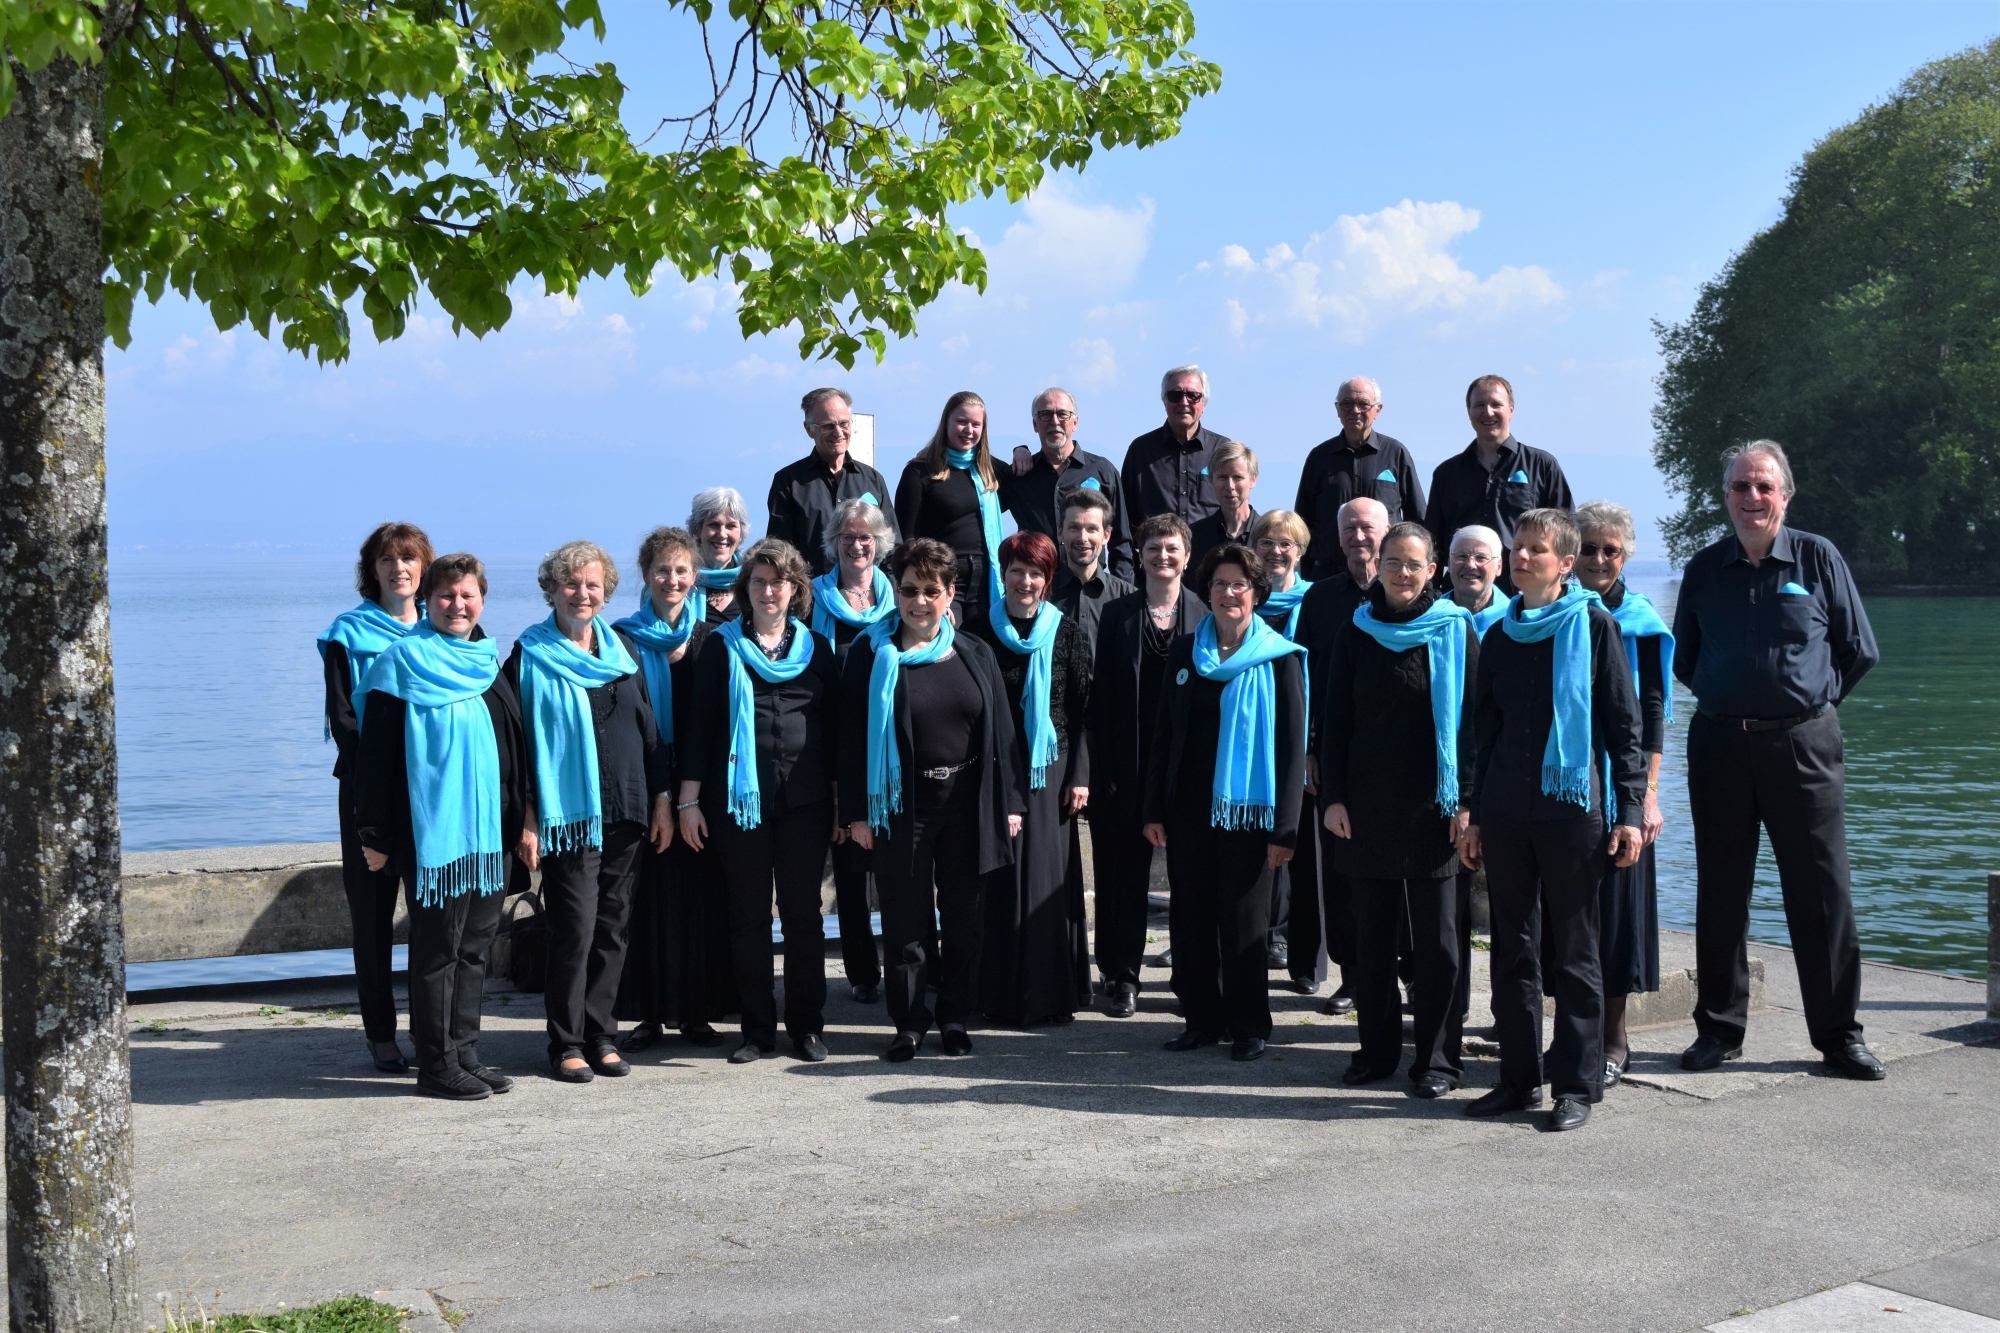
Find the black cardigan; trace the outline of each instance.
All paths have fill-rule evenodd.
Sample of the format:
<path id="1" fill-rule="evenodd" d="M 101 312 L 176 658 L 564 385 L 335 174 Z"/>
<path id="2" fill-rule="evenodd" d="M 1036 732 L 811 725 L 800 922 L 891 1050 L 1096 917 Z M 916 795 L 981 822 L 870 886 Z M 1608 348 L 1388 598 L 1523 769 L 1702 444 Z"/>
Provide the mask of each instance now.
<path id="1" fill-rule="evenodd" d="M 1100 621 L 1088 713 L 1093 772 L 1091 808 L 1137 823 L 1140 818 L 1146 775 L 1140 770 L 1142 729 L 1156 725 L 1157 715 L 1141 718 L 1141 677 L 1147 616 L 1146 594 L 1143 588 L 1105 605 Z M 1207 609 L 1184 585 L 1180 595 L 1180 638 L 1191 636 Z"/>
<path id="2" fill-rule="evenodd" d="M 1364 631 L 1354 630 L 1337 639 L 1321 708 L 1319 756 L 1320 811 L 1337 802 L 1347 807 L 1353 836 L 1326 838 L 1334 867 L 1350 875 L 1376 879 L 1442 879 L 1460 868 L 1450 836 L 1450 822 L 1436 804 L 1437 761 L 1428 649 L 1421 646 L 1403 651 L 1389 650 Z M 1474 716 L 1469 697 L 1477 676 L 1479 644 L 1470 621 L 1465 622 L 1467 706 L 1462 709 L 1456 736 L 1459 808 L 1467 808 L 1472 793 L 1476 755 Z M 1391 623 L 1406 622 L 1427 610 L 1432 598 L 1427 592 L 1410 612 L 1399 616 L 1385 611 L 1377 584 L 1370 596 L 1377 616 Z"/>
<path id="3" fill-rule="evenodd" d="M 976 637 L 962 632 L 955 637 L 953 651 L 960 655 L 980 687 L 984 707 L 977 801 L 979 836 L 979 873 L 984 874 L 1013 863 L 1013 848 L 1007 825 L 1009 814 L 1026 814 L 1028 781 L 1021 751 L 1014 745 L 1014 727 L 1005 705 L 1005 686 L 992 650 Z M 847 826 L 868 821 L 867 718 L 875 645 L 871 636 L 857 639 L 849 650 L 842 680 L 842 733 L 849 741 L 843 746 L 840 790 L 841 822 Z M 907 690 L 900 683 L 895 698 L 895 726 L 899 760 L 904 777 L 906 810 L 914 769 L 914 745 Z M 878 834 L 873 854 L 878 870 L 892 843 Z M 896 849 L 913 857 L 914 842 Z"/>
<path id="4" fill-rule="evenodd" d="M 1645 787 L 1638 707 L 1617 621 L 1607 612 L 1593 606 L 1588 610 L 1592 668 L 1592 737 L 1589 809 L 1543 794 L 1541 775 L 1545 750 L 1553 719 L 1553 639 L 1520 644 L 1507 636 L 1503 622 L 1492 625 L 1482 639 L 1476 693 L 1477 767 L 1470 813 L 1473 824 L 1495 819 L 1534 822 L 1603 817 L 1604 754 L 1611 755 L 1617 824 L 1640 825 Z"/>
<path id="5" fill-rule="evenodd" d="M 769 682 L 752 669 L 750 679 L 755 717 L 759 789 L 765 814 L 830 800 L 838 777 L 838 725 L 833 716 L 839 681 L 834 650 L 824 637 L 807 630 L 813 642 L 811 659 L 803 672 L 788 682 Z M 690 692 L 694 708 L 680 756 L 680 779 L 700 781 L 700 805 L 711 826 L 726 814 L 730 773 L 732 718 L 729 703 L 730 645 L 720 634 L 711 634 L 703 645 Z"/>
<path id="6" fill-rule="evenodd" d="M 1191 692 L 1197 677 L 1192 664 L 1194 638 L 1192 634 L 1174 642 L 1167 659 L 1143 808 L 1143 822 L 1167 824 L 1182 762 L 1192 762 L 1212 777 L 1216 754 L 1184 755 Z M 1290 848 L 1296 845 L 1305 772 L 1303 666 L 1300 653 L 1286 653 L 1274 661 L 1277 728 L 1274 824 L 1266 839 L 1270 844 Z"/>
<path id="7" fill-rule="evenodd" d="M 325 645 L 323 664 L 326 697 L 325 716 L 329 734 L 336 746 L 337 753 L 333 776 L 344 782 L 356 773 L 360 728 L 353 705 L 351 671 L 345 646 L 337 640 L 328 640 Z"/>
<path id="8" fill-rule="evenodd" d="M 619 822 L 650 823 L 653 797 L 672 793 L 672 760 L 660 740 L 643 671 L 636 671 L 586 692 L 592 712 L 598 761 L 601 816 L 604 827 Z M 522 647 L 517 641 L 502 671 L 519 699 Z M 530 762 L 525 778 L 528 798 L 539 809 L 535 766 Z M 532 757 L 532 719 L 522 718 Z M 613 632 L 607 620 L 598 626 L 598 633 Z"/>
<path id="9" fill-rule="evenodd" d="M 1050 713 L 1063 763 L 1061 772 L 1049 774 L 1050 783 L 1066 788 L 1089 787 L 1091 762 L 1086 722 L 1092 666 L 1082 623 L 1066 613 L 1059 622 L 1051 652 Z M 989 622 L 982 616 L 972 628 L 991 650 L 1007 694 L 1014 730 L 1014 743 L 1022 752 L 1024 765 L 1027 759 L 1025 721 L 1021 700 L 1025 687 L 1029 658 L 1001 645 Z"/>
<path id="10" fill-rule="evenodd" d="M 401 876 L 406 884 L 415 885 L 417 865 L 405 753 L 406 701 L 377 691 L 367 704 L 357 755 L 359 788 L 356 804 L 358 840 L 362 847 L 389 855 L 388 873 Z M 503 671 L 483 695 L 497 739 L 503 853 L 513 851 L 525 822 L 529 765 L 517 694 Z M 486 638 L 483 630 L 475 629 L 473 638 Z"/>

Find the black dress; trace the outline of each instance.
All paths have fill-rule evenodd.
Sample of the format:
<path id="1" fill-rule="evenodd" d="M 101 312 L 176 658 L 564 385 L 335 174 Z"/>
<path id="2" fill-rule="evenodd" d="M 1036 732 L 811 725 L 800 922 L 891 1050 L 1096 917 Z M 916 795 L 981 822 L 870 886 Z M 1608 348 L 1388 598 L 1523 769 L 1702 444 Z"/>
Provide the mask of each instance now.
<path id="1" fill-rule="evenodd" d="M 1022 834 L 1014 840 L 1014 862 L 990 876 L 985 891 L 985 924 L 979 1008 L 997 1022 L 1020 1025 L 1067 1020 L 1090 1000 L 1089 955 L 1078 819 L 1063 813 L 1064 792 L 1089 785 L 1089 747 L 1084 733 L 1091 667 L 1082 625 L 1066 615 L 1059 623 L 1052 649 L 1049 709 L 1059 748 L 1042 787 L 1028 789 Z M 1029 750 L 1022 701 L 1030 657 L 1000 644 L 988 624 L 981 626 L 998 662 L 1010 708 L 1014 747 L 1025 757 Z M 1027 635 L 1033 622 L 1010 618 L 1017 634 Z"/>
<path id="2" fill-rule="evenodd" d="M 934 480 L 921 454 L 906 466 L 897 486 L 895 502 L 896 520 L 905 540 L 922 537 L 938 540 L 951 547 L 957 556 L 956 585 L 953 607 L 958 627 L 962 630 L 983 625 L 988 601 L 988 555 L 976 489 L 970 470 L 946 467 L 944 477 Z"/>
<path id="3" fill-rule="evenodd" d="M 1600 949 L 1605 995 L 1614 996 L 1657 991 L 1660 986 L 1659 935 L 1655 844 L 1648 844 L 1632 867 L 1608 866 L 1601 891 Z M 1665 688 L 1658 637 L 1644 637 L 1637 642 L 1642 755 L 1663 754 L 1665 735 Z M 1620 606 L 1626 590 L 1622 579 L 1602 597 L 1607 608 Z"/>

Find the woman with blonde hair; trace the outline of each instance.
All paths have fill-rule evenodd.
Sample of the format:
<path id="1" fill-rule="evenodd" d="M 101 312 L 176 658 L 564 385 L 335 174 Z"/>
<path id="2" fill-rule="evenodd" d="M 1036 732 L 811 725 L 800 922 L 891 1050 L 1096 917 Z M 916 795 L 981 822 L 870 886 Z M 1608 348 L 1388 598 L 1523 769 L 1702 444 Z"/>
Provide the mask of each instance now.
<path id="1" fill-rule="evenodd" d="M 960 390 L 947 400 L 936 431 L 922 451 L 906 466 L 897 488 L 895 507 L 898 526 L 905 539 L 924 537 L 940 540 L 953 549 L 956 560 L 956 598 L 952 610 L 955 625 L 983 624 L 989 607 L 997 599 L 1000 504 L 997 476 L 989 452 L 987 407 L 978 394 Z"/>

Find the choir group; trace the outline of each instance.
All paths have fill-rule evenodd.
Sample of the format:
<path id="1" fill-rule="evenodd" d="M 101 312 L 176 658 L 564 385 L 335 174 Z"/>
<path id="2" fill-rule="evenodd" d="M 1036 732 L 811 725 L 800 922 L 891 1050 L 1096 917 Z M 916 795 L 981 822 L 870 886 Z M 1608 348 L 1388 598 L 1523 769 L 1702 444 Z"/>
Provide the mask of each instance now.
<path id="1" fill-rule="evenodd" d="M 560 546 L 537 571 L 551 615 L 522 633 L 504 662 L 480 623 L 488 575 L 473 554 L 436 555 L 417 526 L 384 523 L 361 546 L 357 605 L 321 636 L 361 1013 L 377 1066 L 402 1072 L 388 943 L 399 885 L 409 901 L 409 1022 L 421 1092 L 470 1101 L 512 1086 L 478 1056 L 481 990 L 513 863 L 541 873 L 549 1068 L 570 1083 L 630 1073 L 624 1053 L 673 1038 L 720 1046 L 715 1020 L 740 1015 L 735 1064 L 772 1055 L 781 1029 L 770 921 L 782 925 L 783 1033 L 801 1059 L 826 1059 L 822 887 L 830 856 L 845 977 L 858 1001 L 886 1004 L 889 1061 L 913 1059 L 933 1032 L 945 1056 L 971 1055 L 976 1026 L 1066 1024 L 1085 1006 L 1126 1018 L 1138 1009 L 1154 848 L 1167 860 L 1171 983 L 1184 1024 L 1170 1051 L 1230 1042 L 1233 1059 L 1258 1059 L 1270 1034 L 1272 970 L 1305 995 L 1339 972 L 1327 1012 L 1356 1014 L 1360 1041 L 1343 1081 L 1367 1085 L 1402 1070 L 1405 1008 L 1413 1015 L 1412 1094 L 1436 1099 L 1461 1084 L 1474 871 L 1486 872 L 1501 1085 L 1466 1108 L 1491 1115 L 1555 1100 L 1551 1128 L 1574 1128 L 1628 1067 L 1624 997 L 1659 985 L 1653 853 L 1676 636 L 1622 574 L 1635 542 L 1630 512 L 1605 501 L 1575 507 L 1557 460 L 1512 438 L 1513 387 L 1484 375 L 1466 393 L 1474 441 L 1421 484 L 1408 448 L 1375 430 L 1381 391 L 1364 378 L 1340 386 L 1341 431 L 1309 454 L 1294 509 L 1255 509 L 1256 453 L 1203 425 L 1208 378 L 1191 365 L 1163 377 L 1164 424 L 1133 441 L 1119 466 L 1079 446 L 1076 398 L 1049 388 L 1030 405 L 1040 450 L 992 456 L 986 403 L 958 392 L 895 485 L 850 453 L 850 396 L 817 389 L 801 403 L 812 451 L 774 476 L 761 541 L 737 491 L 701 490 L 685 526 L 654 529 L 636 550 L 637 606 L 611 621 L 620 562 L 590 540 Z M 1082 820 L 1094 855 L 1095 937 L 1086 930 Z M 1543 990 L 1555 999 L 1554 1043 L 1543 1046 Z"/>

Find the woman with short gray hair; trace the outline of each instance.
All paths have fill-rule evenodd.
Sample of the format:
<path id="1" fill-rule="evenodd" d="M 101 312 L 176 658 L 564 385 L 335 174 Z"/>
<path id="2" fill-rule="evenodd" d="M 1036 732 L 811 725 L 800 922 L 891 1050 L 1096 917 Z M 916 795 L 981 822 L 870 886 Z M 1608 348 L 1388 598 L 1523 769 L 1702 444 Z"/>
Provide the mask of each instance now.
<path id="1" fill-rule="evenodd" d="M 614 1008 L 624 964 L 631 897 L 643 841 L 664 853 L 671 837 L 671 773 L 667 749 L 661 744 L 644 674 L 622 639 L 598 618 L 618 585 L 618 568 L 609 553 L 591 541 L 573 541 L 546 556 L 536 575 L 552 614 L 520 635 L 504 670 L 520 697 L 528 755 L 528 800 L 519 856 L 531 871 L 539 867 L 549 936 L 545 999 L 550 1064 L 557 1080 L 574 1083 L 628 1074 L 631 1067 L 617 1052 Z"/>
<path id="2" fill-rule="evenodd" d="M 733 592 L 739 571 L 737 567 L 738 552 L 746 542 L 749 528 L 747 507 L 739 491 L 729 487 L 710 487 L 697 492 L 692 501 L 687 526 L 695 539 L 699 565 L 693 603 L 705 624 L 719 624 L 738 615 Z"/>

